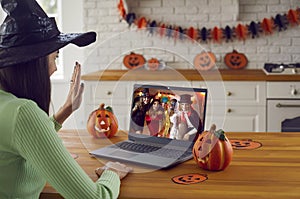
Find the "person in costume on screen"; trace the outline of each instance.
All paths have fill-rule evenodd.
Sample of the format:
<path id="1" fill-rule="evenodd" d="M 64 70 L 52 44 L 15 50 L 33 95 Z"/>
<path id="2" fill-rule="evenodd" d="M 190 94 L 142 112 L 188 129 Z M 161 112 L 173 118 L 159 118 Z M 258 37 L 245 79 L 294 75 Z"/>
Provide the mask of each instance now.
<path id="1" fill-rule="evenodd" d="M 151 136 L 158 136 L 163 127 L 164 111 L 164 110 L 160 102 L 160 99 L 154 99 L 151 103 L 150 108 L 146 113 L 145 118 L 146 124 L 149 130 Z"/>
<path id="2" fill-rule="evenodd" d="M 62 127 L 62 123 L 80 106 L 84 88 L 80 81 L 81 65 L 76 62 L 70 84 L 69 91 L 66 102 L 53 116 L 49 117 L 49 111 L 51 92 L 50 76 L 56 69 L 55 59 L 58 55 L 58 50 L 71 43 L 81 47 L 88 45 L 96 40 L 96 32 L 64 34 L 59 31 L 53 18 L 49 18 L 35 0 L 1 0 L 1 5 L 7 15 L 0 28 L 0 147 L 0 198 L 23 198 L 38 199 L 44 187 L 47 182 L 65 198 L 117 198 L 119 194 L 120 180 L 126 176 L 131 169 L 125 165 L 115 162 L 111 162 L 95 170 L 99 178 L 95 183 L 72 157 L 59 137 L 56 132 Z"/>
<path id="3" fill-rule="evenodd" d="M 196 139 L 198 134 L 203 133 L 201 132 L 202 128 L 202 123 L 198 114 L 196 110 L 193 109 L 192 104 L 192 96 L 188 94 L 184 94 L 180 96 L 179 106 L 179 110 L 177 114 L 176 125 L 177 125 L 176 129 L 175 136 L 173 135 L 176 139 L 180 139 L 192 141 Z"/>
<path id="4" fill-rule="evenodd" d="M 131 111 L 131 126 L 130 124 L 131 130 L 129 130 L 139 134 L 140 134 L 144 131 L 143 130 L 145 124 L 145 120 L 146 112 L 149 110 L 151 101 L 152 101 L 152 97 L 151 96 L 148 88 L 143 88 L 141 92 L 141 95 L 136 97 L 136 99 L 133 105 L 133 107 Z"/>
<path id="5" fill-rule="evenodd" d="M 170 100 L 169 117 L 170 123 L 170 127 L 169 138 L 174 139 L 176 138 L 178 131 L 178 119 L 177 115 L 178 111 L 178 103 L 177 99 L 174 98 Z"/>

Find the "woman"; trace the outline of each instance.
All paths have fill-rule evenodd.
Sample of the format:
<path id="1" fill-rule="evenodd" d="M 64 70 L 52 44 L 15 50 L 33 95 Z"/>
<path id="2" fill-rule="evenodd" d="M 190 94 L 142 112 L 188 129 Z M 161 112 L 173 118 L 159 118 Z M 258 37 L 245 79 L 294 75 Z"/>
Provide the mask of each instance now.
<path id="1" fill-rule="evenodd" d="M 145 116 L 145 120 L 151 136 L 158 136 L 162 128 L 162 122 L 164 118 L 164 111 L 160 103 L 160 100 L 158 99 L 154 99 L 151 103 L 149 111 L 147 111 Z"/>
<path id="2" fill-rule="evenodd" d="M 120 181 L 131 169 L 122 164 L 110 162 L 103 167 L 96 170 L 97 175 L 101 177 L 94 183 L 71 156 L 56 133 L 60 129 L 62 124 L 80 105 L 84 88 L 80 81 L 80 64 L 76 63 L 71 81 L 70 90 L 66 102 L 54 116 L 48 117 L 51 91 L 50 90 L 50 75 L 56 70 L 55 59 L 57 58 L 59 49 L 70 43 L 80 46 L 85 46 L 95 41 L 95 33 L 73 34 L 63 34 L 59 32 L 54 21 L 48 17 L 34 0 L 16 0 L 12 1 L 1 1 L 2 7 L 8 15 L 1 26 L 0 31 L 0 146 L 0 198 L 38 198 L 46 182 L 48 182 L 65 198 L 117 198 L 119 193 Z"/>

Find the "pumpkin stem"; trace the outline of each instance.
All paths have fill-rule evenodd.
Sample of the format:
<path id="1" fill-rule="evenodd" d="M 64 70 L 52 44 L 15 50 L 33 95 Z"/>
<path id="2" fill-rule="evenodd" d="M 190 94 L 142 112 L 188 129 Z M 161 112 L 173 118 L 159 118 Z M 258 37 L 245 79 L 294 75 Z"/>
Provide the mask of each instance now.
<path id="1" fill-rule="evenodd" d="M 214 124 L 212 124 L 209 131 L 210 133 L 214 133 L 216 129 L 216 125 Z"/>
<path id="2" fill-rule="evenodd" d="M 220 130 L 214 131 L 214 135 L 219 138 L 219 140 L 225 141 L 225 133 L 222 129 L 218 129 Z"/>
<path id="3" fill-rule="evenodd" d="M 105 104 L 103 103 L 101 103 L 99 107 L 100 110 L 104 110 L 104 108 Z"/>

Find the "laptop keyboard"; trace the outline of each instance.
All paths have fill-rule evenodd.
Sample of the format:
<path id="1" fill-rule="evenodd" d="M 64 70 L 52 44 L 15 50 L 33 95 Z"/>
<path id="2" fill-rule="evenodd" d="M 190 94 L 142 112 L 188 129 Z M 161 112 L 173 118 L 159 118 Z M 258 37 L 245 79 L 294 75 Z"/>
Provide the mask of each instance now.
<path id="1" fill-rule="evenodd" d="M 124 142 L 120 142 L 122 143 L 118 143 L 115 145 L 124 150 L 141 153 L 149 153 L 151 154 L 169 158 L 173 158 L 186 157 L 190 155 L 191 153 L 191 151 L 183 151 L 174 149 L 170 149 L 162 147 L 155 146 L 142 144 L 140 143 Z"/>

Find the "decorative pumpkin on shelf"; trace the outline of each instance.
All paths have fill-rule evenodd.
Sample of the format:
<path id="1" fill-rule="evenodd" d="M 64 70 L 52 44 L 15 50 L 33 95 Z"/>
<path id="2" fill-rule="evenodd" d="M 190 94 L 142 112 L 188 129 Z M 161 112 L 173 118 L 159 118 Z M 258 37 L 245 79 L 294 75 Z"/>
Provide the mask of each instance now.
<path id="1" fill-rule="evenodd" d="M 207 170 L 218 171 L 223 170 L 230 164 L 232 157 L 233 151 L 231 143 L 227 138 L 224 133 L 222 129 L 216 131 L 216 126 L 213 124 L 209 131 L 204 131 L 197 139 L 193 147 L 193 153 L 194 159 L 199 167 Z"/>
<path id="2" fill-rule="evenodd" d="M 100 104 L 99 108 L 93 111 L 90 115 L 87 122 L 87 129 L 88 131 L 93 137 L 98 138 L 103 138 L 105 137 L 110 138 L 114 136 L 117 133 L 118 129 L 118 123 L 117 119 L 114 114 L 111 107 L 110 106 L 104 107 L 106 105 L 103 103 L 101 104 Z"/>
<path id="3" fill-rule="evenodd" d="M 166 67 L 166 65 L 164 61 L 162 60 L 160 60 L 156 58 L 152 58 L 148 60 L 144 67 L 145 69 L 154 71 L 159 70 L 164 70 Z"/>
<path id="4" fill-rule="evenodd" d="M 134 69 L 138 68 L 143 67 L 146 62 L 146 61 L 143 55 L 141 54 L 137 54 L 133 52 L 132 52 L 128 55 L 124 56 L 123 61 L 124 66 L 128 68 L 129 69 Z"/>
<path id="5" fill-rule="evenodd" d="M 225 65 L 232 69 L 241 69 L 247 66 L 248 62 L 248 61 L 247 57 L 242 53 L 237 52 L 239 51 L 233 50 L 233 52 L 227 53 L 224 58 Z"/>
<path id="6" fill-rule="evenodd" d="M 158 69 L 160 65 L 160 61 L 156 58 L 152 58 L 147 61 L 147 66 L 149 70 L 157 70 Z"/>
<path id="7" fill-rule="evenodd" d="M 194 67 L 199 70 L 209 70 L 213 68 L 215 66 L 216 58 L 215 54 L 211 52 L 205 52 L 203 51 L 195 56 L 194 61 Z"/>

